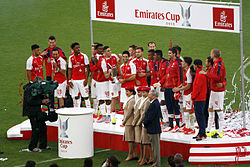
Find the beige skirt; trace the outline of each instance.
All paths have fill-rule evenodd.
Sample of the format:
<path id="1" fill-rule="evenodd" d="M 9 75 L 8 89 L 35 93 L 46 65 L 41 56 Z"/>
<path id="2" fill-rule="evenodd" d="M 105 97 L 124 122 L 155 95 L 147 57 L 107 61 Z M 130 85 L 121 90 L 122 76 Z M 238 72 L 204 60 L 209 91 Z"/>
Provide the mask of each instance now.
<path id="1" fill-rule="evenodd" d="M 144 144 L 150 144 L 150 142 L 149 137 L 147 133 L 147 129 L 143 127 L 142 128 L 141 139 L 141 143 Z"/>
<path id="2" fill-rule="evenodd" d="M 136 143 L 140 143 L 141 141 L 141 135 L 142 131 L 141 133 L 142 129 L 142 126 L 138 125 L 140 126 L 136 126 L 134 127 L 135 129 L 135 141 Z"/>
<path id="3" fill-rule="evenodd" d="M 131 125 L 126 125 L 125 128 L 123 139 L 124 141 L 133 142 L 135 141 L 135 130 L 133 126 Z"/>

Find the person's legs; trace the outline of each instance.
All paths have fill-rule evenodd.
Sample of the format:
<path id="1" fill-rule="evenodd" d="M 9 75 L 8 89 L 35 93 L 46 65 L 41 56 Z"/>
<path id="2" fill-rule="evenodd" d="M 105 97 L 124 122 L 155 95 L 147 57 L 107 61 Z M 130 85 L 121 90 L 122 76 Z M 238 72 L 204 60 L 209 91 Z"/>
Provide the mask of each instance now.
<path id="1" fill-rule="evenodd" d="M 206 138 L 205 127 L 205 122 L 204 111 L 205 101 L 195 101 L 194 104 L 196 118 L 199 126 L 199 135 L 201 136 L 205 136 Z"/>
<path id="2" fill-rule="evenodd" d="M 35 147 L 36 149 L 37 145 L 39 138 L 39 125 L 36 117 L 29 117 L 31 125 L 32 131 L 31 139 L 28 147 L 31 152 Z"/>
<path id="3" fill-rule="evenodd" d="M 168 112 L 169 121 L 169 125 L 172 129 L 174 127 L 173 122 L 173 104 L 174 102 L 172 97 L 171 96 L 172 89 L 168 88 L 165 88 L 164 97 L 165 95 L 165 101 Z"/>
<path id="4" fill-rule="evenodd" d="M 54 90 L 50 95 L 49 93 L 50 107 L 51 108 L 55 109 L 54 108 Z M 49 81 L 53 80 L 52 79 L 52 77 L 50 76 L 46 76 L 46 80 Z"/>
<path id="5" fill-rule="evenodd" d="M 128 154 L 127 159 L 126 157 L 125 161 L 130 160 L 133 158 L 133 152 L 134 142 L 128 142 L 129 151 Z"/>
<path id="6" fill-rule="evenodd" d="M 39 147 L 41 149 L 46 149 L 47 145 L 47 130 L 46 123 L 43 121 L 39 121 L 40 130 L 39 141 L 40 142 Z"/>
<path id="7" fill-rule="evenodd" d="M 153 152 L 155 161 L 152 166 L 160 166 L 161 162 L 160 161 L 160 134 L 153 134 L 152 137 L 152 145 L 151 145 L 153 148 Z"/>
<path id="8" fill-rule="evenodd" d="M 141 166 L 146 164 L 147 162 L 147 157 L 148 149 L 148 145 L 147 144 L 143 144 L 143 157 L 139 165 Z"/>

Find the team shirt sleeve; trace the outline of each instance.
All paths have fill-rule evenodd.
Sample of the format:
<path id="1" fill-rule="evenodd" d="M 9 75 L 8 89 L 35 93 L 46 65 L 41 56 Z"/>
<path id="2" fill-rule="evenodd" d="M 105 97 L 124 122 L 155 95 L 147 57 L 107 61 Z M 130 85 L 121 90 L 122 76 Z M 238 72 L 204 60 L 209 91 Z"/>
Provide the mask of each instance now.
<path id="1" fill-rule="evenodd" d="M 190 72 L 190 69 L 189 69 L 186 74 L 187 79 L 187 83 L 192 83 L 192 76 Z"/>
<path id="2" fill-rule="evenodd" d="M 32 70 L 33 69 L 32 62 L 32 57 L 31 57 L 27 60 L 26 65 L 26 70 Z"/>
<path id="3" fill-rule="evenodd" d="M 68 68 L 72 68 L 71 56 L 69 59 Z"/>
<path id="4" fill-rule="evenodd" d="M 105 61 L 104 58 L 101 62 L 101 65 L 103 72 L 107 72 L 107 66 Z"/>
<path id="5" fill-rule="evenodd" d="M 89 65 L 90 64 L 89 61 L 88 56 L 84 54 L 84 61 L 85 65 Z"/>
<path id="6" fill-rule="evenodd" d="M 61 58 L 60 67 L 62 70 L 66 70 L 66 62 L 63 58 L 62 60 Z"/>
<path id="7" fill-rule="evenodd" d="M 131 74 L 136 74 L 136 67 L 134 63 L 130 63 L 131 70 Z"/>

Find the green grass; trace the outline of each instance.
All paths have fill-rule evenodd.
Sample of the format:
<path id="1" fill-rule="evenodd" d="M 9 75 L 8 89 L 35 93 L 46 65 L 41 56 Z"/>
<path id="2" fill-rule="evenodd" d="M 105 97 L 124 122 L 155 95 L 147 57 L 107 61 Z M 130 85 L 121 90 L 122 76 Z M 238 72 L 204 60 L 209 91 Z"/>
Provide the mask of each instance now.
<path id="1" fill-rule="evenodd" d="M 5 162 L 0 162 L 0 166 L 11 166 L 24 164 L 29 159 L 41 161 L 58 157 L 56 149 L 50 152 L 45 152 L 40 154 L 30 153 L 19 153 L 19 149 L 27 147 L 29 141 L 7 141 L 6 136 L 7 130 L 14 125 L 19 123 L 26 119 L 21 116 L 20 98 L 18 90 L 18 86 L 24 77 L 26 60 L 31 54 L 30 46 L 35 43 L 39 44 L 42 49 L 47 47 L 47 38 L 51 35 L 55 35 L 57 39 L 57 45 L 62 48 L 69 57 L 69 47 L 72 42 L 78 41 L 81 45 L 82 52 L 90 55 L 89 4 L 87 0 L 77 0 L 73 1 L 61 0 L 8 0 L 0 0 L 0 35 L 0 53 L 1 57 L 0 66 L 1 72 L 0 85 L 0 149 L 6 153 L 0 156 L 10 158 Z M 109 45 L 114 53 L 120 53 L 128 48 L 129 45 L 134 44 L 142 46 L 146 48 L 148 41 L 156 41 L 158 49 L 162 49 L 166 56 L 169 40 L 172 36 L 173 43 L 180 45 L 183 49 L 182 55 L 205 60 L 212 48 L 217 48 L 221 49 L 226 67 L 228 83 L 227 89 L 232 92 L 231 80 L 234 73 L 240 65 L 240 45 L 239 34 L 216 32 L 159 27 L 136 25 L 123 24 L 100 22 L 93 22 L 94 30 L 94 40 Z M 244 51 L 245 57 L 249 57 L 250 49 L 249 42 L 250 44 L 250 0 L 243 0 L 244 20 Z M 83 160 L 61 160 L 57 162 L 61 166 L 68 166 L 75 164 L 74 166 L 81 166 Z M 95 165 L 99 164 L 106 158 L 109 153 L 99 153 L 94 157 Z M 125 158 L 126 153 L 113 151 L 110 154 L 116 154 L 121 160 Z M 237 109 L 239 101 L 239 93 L 238 91 L 236 102 L 232 109 Z M 134 166 L 134 163 L 122 163 L 122 166 Z M 226 103 L 232 99 L 232 94 L 228 94 Z M 239 88 L 239 75 L 237 75 L 236 81 Z M 55 148 L 57 143 L 49 143 Z M 40 166 L 48 166 L 48 164 L 41 164 Z M 249 74 L 249 67 L 245 74 Z"/>

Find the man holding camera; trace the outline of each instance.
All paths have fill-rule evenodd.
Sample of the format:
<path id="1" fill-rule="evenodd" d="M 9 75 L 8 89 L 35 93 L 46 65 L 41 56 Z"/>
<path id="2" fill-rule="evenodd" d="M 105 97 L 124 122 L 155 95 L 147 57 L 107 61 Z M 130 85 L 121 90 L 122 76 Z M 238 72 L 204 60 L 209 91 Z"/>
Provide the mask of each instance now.
<path id="1" fill-rule="evenodd" d="M 47 115 L 46 113 L 41 111 L 41 105 L 45 104 L 45 105 L 49 103 L 49 99 L 43 95 L 39 94 L 35 96 L 32 95 L 34 89 L 32 86 L 32 84 L 43 81 L 44 80 L 40 77 L 36 77 L 33 81 L 33 83 L 29 83 L 23 86 L 24 90 L 23 112 L 23 116 L 27 116 L 30 120 L 32 131 L 31 139 L 30 143 L 28 147 L 29 151 L 35 152 L 39 152 L 43 151 L 40 149 L 49 149 L 51 148 L 47 146 L 47 128 L 45 123 L 48 119 Z M 37 147 L 38 141 L 40 142 L 39 147 L 38 149 Z"/>

